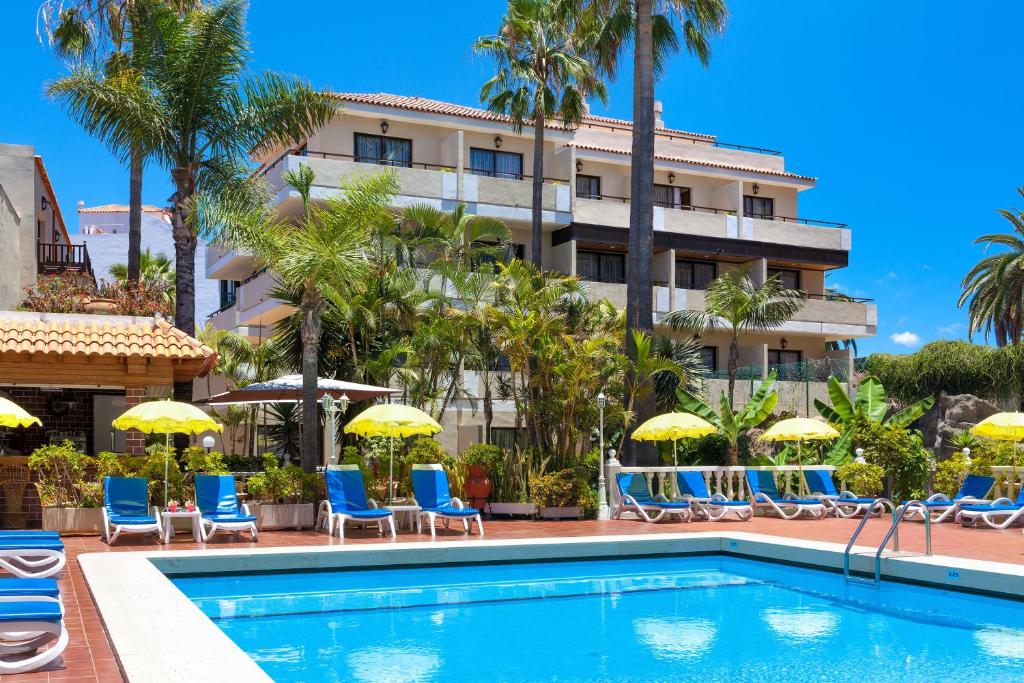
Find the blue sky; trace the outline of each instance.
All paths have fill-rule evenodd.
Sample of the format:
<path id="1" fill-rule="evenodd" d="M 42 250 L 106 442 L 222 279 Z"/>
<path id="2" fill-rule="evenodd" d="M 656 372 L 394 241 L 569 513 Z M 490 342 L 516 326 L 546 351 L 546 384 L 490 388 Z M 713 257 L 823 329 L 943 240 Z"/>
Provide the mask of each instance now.
<path id="1" fill-rule="evenodd" d="M 866 0 L 861 3 L 729 0 L 732 17 L 725 37 L 716 41 L 711 67 L 706 71 L 679 55 L 656 87 L 669 126 L 716 134 L 722 140 L 783 150 L 790 170 L 820 178 L 817 188 L 801 194 L 800 215 L 849 223 L 854 232 L 850 267 L 832 274 L 828 282 L 854 295 L 875 298 L 879 307 L 878 337 L 860 342 L 860 354 L 876 351 L 904 352 L 933 339 L 965 336 L 965 315 L 955 307 L 961 277 L 982 252 L 970 243 L 981 233 L 1005 230 L 996 209 L 1024 204 L 1017 194 L 1024 143 L 1020 117 L 1024 97 L 1019 86 L 1019 28 L 1024 22 L 1024 3 L 1004 1 L 967 6 L 952 0 Z M 385 91 L 474 104 L 489 66 L 467 49 L 476 36 L 495 30 L 504 3 L 497 1 L 423 3 L 403 0 L 369 3 L 305 0 L 301 5 L 256 0 L 249 14 L 256 69 L 271 68 L 304 76 L 315 85 L 350 91 Z M 94 204 L 126 201 L 127 175 L 105 149 L 88 137 L 43 95 L 43 86 L 63 69 L 35 39 L 35 0 L 19 0 L 7 7 L 0 35 L 0 57 L 7 66 L 0 118 L 0 141 L 33 144 L 45 160 L 66 216 L 74 226 L 76 201 Z M 611 88 L 607 108 L 595 103 L 594 112 L 631 118 L 629 69 Z M 170 191 L 161 168 L 147 170 L 146 202 L 163 205 Z"/>

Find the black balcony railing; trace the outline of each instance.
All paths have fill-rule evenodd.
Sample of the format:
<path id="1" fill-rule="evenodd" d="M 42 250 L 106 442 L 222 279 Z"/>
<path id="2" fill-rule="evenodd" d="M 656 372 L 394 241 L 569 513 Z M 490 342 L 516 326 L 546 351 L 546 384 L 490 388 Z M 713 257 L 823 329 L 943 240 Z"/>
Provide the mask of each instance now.
<path id="1" fill-rule="evenodd" d="M 37 256 L 37 270 L 39 274 L 52 275 L 68 272 L 77 272 L 93 276 L 92 268 L 86 244 L 82 245 L 39 242 Z"/>

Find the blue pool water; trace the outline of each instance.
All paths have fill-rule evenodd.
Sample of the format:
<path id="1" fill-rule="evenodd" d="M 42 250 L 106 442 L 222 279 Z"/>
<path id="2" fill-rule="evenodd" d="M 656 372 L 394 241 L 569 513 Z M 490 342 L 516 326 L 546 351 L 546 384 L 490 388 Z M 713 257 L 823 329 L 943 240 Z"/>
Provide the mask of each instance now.
<path id="1" fill-rule="evenodd" d="M 1024 681 L 1024 603 L 894 583 L 875 586 L 843 583 L 842 575 L 729 557 L 692 556 L 610 560 L 173 578 L 174 584 L 277 681 L 695 681 L 858 681 Z"/>

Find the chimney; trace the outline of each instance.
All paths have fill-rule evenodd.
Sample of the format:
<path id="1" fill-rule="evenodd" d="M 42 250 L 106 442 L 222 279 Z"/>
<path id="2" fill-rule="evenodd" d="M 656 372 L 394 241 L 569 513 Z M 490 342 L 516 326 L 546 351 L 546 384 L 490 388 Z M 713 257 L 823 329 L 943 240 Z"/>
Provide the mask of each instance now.
<path id="1" fill-rule="evenodd" d="M 654 117 L 654 122 L 655 128 L 664 128 L 664 122 L 662 117 L 663 109 L 663 103 L 659 100 L 655 100 L 653 105 Z"/>
<path id="2" fill-rule="evenodd" d="M 83 210 L 85 208 L 85 204 L 84 200 L 79 200 L 77 203 L 77 208 L 79 212 Z"/>

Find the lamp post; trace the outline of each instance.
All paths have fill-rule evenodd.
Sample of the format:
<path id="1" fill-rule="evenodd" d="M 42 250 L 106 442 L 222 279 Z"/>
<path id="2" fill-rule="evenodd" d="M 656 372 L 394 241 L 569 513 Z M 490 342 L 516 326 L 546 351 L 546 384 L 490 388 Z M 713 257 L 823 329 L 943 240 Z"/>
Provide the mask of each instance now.
<path id="1" fill-rule="evenodd" d="M 610 516 L 610 510 L 607 501 L 607 496 L 605 476 L 604 430 L 604 423 L 603 414 L 607 403 L 607 399 L 602 390 L 596 398 L 599 411 L 599 451 L 600 455 L 599 460 L 598 487 L 599 501 L 598 520 L 607 520 Z"/>
<path id="2" fill-rule="evenodd" d="M 966 463 L 969 467 L 972 462 L 971 456 L 970 458 L 971 450 L 969 447 L 963 447 L 962 451 L 965 457 Z"/>
<path id="3" fill-rule="evenodd" d="M 856 457 L 855 462 L 859 464 L 866 464 L 866 461 L 863 455 L 864 453 L 864 449 L 859 447 L 855 451 Z"/>
<path id="4" fill-rule="evenodd" d="M 215 439 L 212 435 L 208 435 L 203 437 L 202 442 L 203 447 L 206 449 L 207 454 L 209 454 L 211 450 L 215 445 Z"/>
<path id="5" fill-rule="evenodd" d="M 336 417 L 338 413 L 345 414 L 350 401 L 346 394 L 342 394 L 337 401 L 330 394 L 325 394 L 321 401 L 325 414 L 325 447 L 327 451 L 326 465 L 336 464 L 335 459 L 336 425 Z"/>

